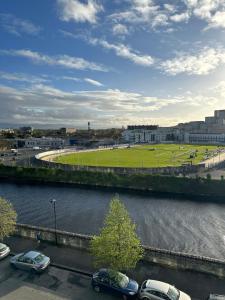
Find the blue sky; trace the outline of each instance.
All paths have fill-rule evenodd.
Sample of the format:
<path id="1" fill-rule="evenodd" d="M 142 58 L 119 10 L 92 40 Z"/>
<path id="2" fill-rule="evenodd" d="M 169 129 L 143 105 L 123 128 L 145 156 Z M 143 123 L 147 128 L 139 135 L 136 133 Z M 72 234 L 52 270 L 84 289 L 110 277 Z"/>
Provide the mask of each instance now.
<path id="1" fill-rule="evenodd" d="M 65 126 L 85 128 L 89 120 L 94 128 L 119 127 L 131 124 L 158 124 L 164 126 L 175 125 L 176 123 L 203 119 L 207 115 L 211 115 L 215 109 L 225 109 L 225 0 L 219 0 L 116 0 L 112 1 L 100 0 L 40 0 L 36 1 L 26 0 L 0 0 L 0 86 L 1 124 L 45 126 Z"/>

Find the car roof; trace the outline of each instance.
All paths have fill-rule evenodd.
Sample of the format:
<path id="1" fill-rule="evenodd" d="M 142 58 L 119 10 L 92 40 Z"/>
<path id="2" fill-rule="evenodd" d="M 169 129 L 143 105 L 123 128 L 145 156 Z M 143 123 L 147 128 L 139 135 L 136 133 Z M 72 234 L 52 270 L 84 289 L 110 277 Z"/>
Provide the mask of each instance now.
<path id="1" fill-rule="evenodd" d="M 6 247 L 6 245 L 2 243 L 0 243 L 0 249 L 1 249 L 5 247 Z"/>
<path id="2" fill-rule="evenodd" d="M 148 288 L 156 290 L 164 293 L 167 294 L 168 291 L 170 286 L 169 284 L 164 282 L 153 280 L 147 280 L 146 284 L 146 288 L 147 286 Z"/>
<path id="3" fill-rule="evenodd" d="M 40 256 L 40 253 L 36 251 L 28 251 L 30 252 L 26 252 L 24 255 L 25 257 L 33 259 L 37 257 L 39 254 Z"/>

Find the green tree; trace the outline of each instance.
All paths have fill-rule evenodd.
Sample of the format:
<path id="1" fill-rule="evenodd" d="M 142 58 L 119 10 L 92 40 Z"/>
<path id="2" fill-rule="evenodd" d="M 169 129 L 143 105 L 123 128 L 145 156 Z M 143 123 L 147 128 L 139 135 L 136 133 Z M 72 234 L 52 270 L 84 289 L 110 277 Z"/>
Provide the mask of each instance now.
<path id="1" fill-rule="evenodd" d="M 109 211 L 105 219 L 104 224 L 99 236 L 94 236 L 90 246 L 91 253 L 94 257 L 94 266 L 99 267 L 105 266 L 115 270 L 126 270 L 134 268 L 143 255 L 143 251 L 140 240 L 139 240 L 135 231 L 135 225 L 132 221 L 124 205 L 120 201 L 118 197 L 114 197 L 111 201 Z"/>
<path id="2" fill-rule="evenodd" d="M 17 217 L 16 211 L 14 209 L 11 203 L 3 198 L 0 197 L 0 240 L 12 233 L 14 231 Z"/>

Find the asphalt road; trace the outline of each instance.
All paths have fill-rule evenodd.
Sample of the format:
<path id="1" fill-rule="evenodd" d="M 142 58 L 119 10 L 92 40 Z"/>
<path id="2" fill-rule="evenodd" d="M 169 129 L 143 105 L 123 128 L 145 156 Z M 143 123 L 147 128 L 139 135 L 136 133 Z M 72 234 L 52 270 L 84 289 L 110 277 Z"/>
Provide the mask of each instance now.
<path id="1" fill-rule="evenodd" d="M 119 299 L 109 295 L 94 292 L 91 287 L 89 277 L 82 276 L 76 273 L 63 270 L 53 267 L 49 267 L 46 271 L 41 274 L 33 274 L 33 273 L 20 270 L 16 270 L 11 267 L 9 263 L 9 258 L 0 261 L 0 300 L 60 300 L 64 299 L 85 300 L 110 300 Z"/>
<path id="2" fill-rule="evenodd" d="M 33 157 L 37 154 L 41 152 L 43 152 L 43 150 L 36 150 L 25 148 L 21 148 L 23 149 L 18 149 L 18 153 L 17 154 L 13 153 L 10 151 L 0 151 L 0 159 L 3 164 L 11 166 L 12 165 L 28 166 L 33 165 L 33 161 L 34 161 Z"/>

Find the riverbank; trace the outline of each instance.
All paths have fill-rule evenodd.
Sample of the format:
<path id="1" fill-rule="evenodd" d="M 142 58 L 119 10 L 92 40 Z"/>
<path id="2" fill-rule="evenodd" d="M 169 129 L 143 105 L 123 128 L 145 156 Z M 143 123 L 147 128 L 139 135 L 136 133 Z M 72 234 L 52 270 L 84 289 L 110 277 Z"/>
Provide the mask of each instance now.
<path id="1" fill-rule="evenodd" d="M 211 258 L 188 254 L 186 253 L 177 252 L 161 249 L 145 246 L 143 246 L 144 252 L 144 256 L 142 260 L 142 264 L 153 264 L 166 268 L 180 270 L 200 272 L 225 278 L 225 261 Z M 73 249 L 78 252 L 82 252 L 82 256 L 80 261 L 84 260 L 84 268 L 93 272 L 93 267 L 92 258 L 89 252 L 89 247 L 92 236 L 58 230 L 57 230 L 24 224 L 17 224 L 14 236 L 24 239 L 31 239 L 37 243 L 36 238 L 37 234 L 40 234 L 41 244 L 51 243 L 49 245 L 53 245 L 57 242 L 58 247 Z"/>
<path id="2" fill-rule="evenodd" d="M 76 185 L 105 188 L 113 188 L 132 191 L 167 194 L 182 196 L 205 198 L 213 198 L 219 201 L 224 201 L 225 189 L 225 180 L 215 180 L 208 178 L 193 178 L 169 176 L 142 174 L 121 174 L 96 172 L 80 171 L 65 171 L 60 169 L 34 168 L 29 168 L 14 166 L 8 166 L 0 165 L 0 178 L 4 180 L 11 180 L 19 182 L 50 184 L 54 183 L 59 184 Z"/>

